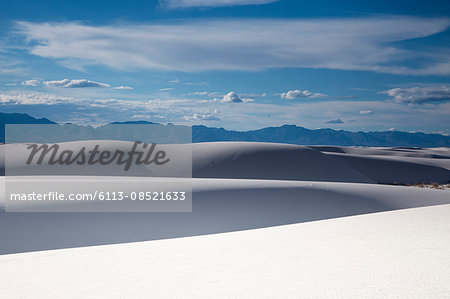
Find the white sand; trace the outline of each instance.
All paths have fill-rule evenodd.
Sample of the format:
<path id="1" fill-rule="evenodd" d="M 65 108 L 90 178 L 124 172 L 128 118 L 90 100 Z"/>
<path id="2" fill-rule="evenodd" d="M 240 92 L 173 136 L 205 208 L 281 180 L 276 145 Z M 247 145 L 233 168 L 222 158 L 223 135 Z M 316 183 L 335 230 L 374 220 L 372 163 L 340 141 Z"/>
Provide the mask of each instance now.
<path id="1" fill-rule="evenodd" d="M 171 161 L 166 167 L 158 168 L 160 175 L 171 175 L 174 171 L 179 174 L 181 169 L 192 169 L 193 177 L 210 178 L 269 179 L 344 182 L 373 183 L 448 183 L 450 179 L 450 148 L 424 149 L 380 148 L 342 147 L 312 147 L 282 144 L 246 142 L 212 142 L 189 145 L 169 145 L 160 147 L 167 151 Z M 106 141 L 66 142 L 64 148 L 76 151 L 84 145 L 89 144 L 100 144 L 101 148 L 114 150 L 119 149 L 129 150 L 131 146 L 129 142 Z M 18 152 L 25 150 L 25 146 L 11 145 L 0 145 L 0 169 L 4 168 L 3 153 L 6 146 L 14 149 L 9 153 L 14 156 L 8 159 L 8 169 L 20 168 L 24 165 L 23 156 L 14 157 Z M 98 167 L 93 171 L 97 175 L 108 175 L 112 173 L 109 167 Z M 148 168 L 143 167 L 134 171 L 132 175 L 148 175 Z M 86 166 L 80 166 L 79 174 L 86 174 Z M 40 173 L 44 169 L 42 165 L 36 167 L 36 173 Z M 76 174 L 76 167 L 70 167 L 71 174 Z M 190 160 L 192 151 L 192 165 Z M 51 169 L 57 168 L 54 164 Z"/>
<path id="2" fill-rule="evenodd" d="M 450 178 L 450 148 L 428 149 L 335 147 L 312 147 L 259 143 L 230 142 L 196 144 L 192 146 L 194 178 L 192 184 L 194 195 L 192 213 L 0 213 L 0 298 L 21 298 L 85 298 L 90 297 L 201 298 L 285 298 L 314 297 L 331 298 L 450 298 L 450 191 L 383 185 L 377 183 L 449 182 Z M 117 188 L 126 188 L 130 182 L 139 182 L 141 188 L 146 189 L 146 177 L 108 177 L 118 182 Z M 92 177 L 54 177 L 55 182 L 92 180 Z M 180 155 L 175 161 L 184 167 L 190 163 Z M 175 145 L 170 153 L 186 152 Z M 72 184 L 77 191 L 82 191 L 84 184 Z M 10 165 L 20 165 L 20 161 L 9 161 Z"/>
<path id="3" fill-rule="evenodd" d="M 371 298 L 448 298 L 450 294 L 450 237 L 450 205 L 438 206 L 380 213 L 238 232 L 155 241 L 8 255 L 0 256 L 0 282 L 1 298 L 125 298 L 134 297 L 149 298 Z"/>
<path id="4" fill-rule="evenodd" d="M 150 240 L 234 231 L 318 220 L 385 211 L 450 203 L 450 191 L 371 184 L 294 181 L 225 179 L 193 179 L 193 204 L 191 213 L 0 213 L 0 240 L 9 240 L 0 244 L 0 254 L 83 246 Z M 131 191 L 146 190 L 147 178 L 115 178 L 118 190 L 126 191 L 127 186 L 133 186 Z M 51 180 L 56 183 L 74 180 L 71 185 L 74 192 L 83 192 L 85 185 L 95 185 L 96 181 L 88 177 L 58 177 Z M 137 181 L 140 189 L 130 183 Z M 27 201 L 27 207 L 35 203 Z M 101 181 L 102 177 L 95 178 Z"/>

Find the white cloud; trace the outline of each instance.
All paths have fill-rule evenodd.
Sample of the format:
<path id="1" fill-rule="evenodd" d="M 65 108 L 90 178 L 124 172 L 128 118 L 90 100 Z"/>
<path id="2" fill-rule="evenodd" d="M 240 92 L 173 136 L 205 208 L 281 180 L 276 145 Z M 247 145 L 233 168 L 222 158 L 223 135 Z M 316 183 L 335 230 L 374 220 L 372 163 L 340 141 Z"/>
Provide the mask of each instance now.
<path id="1" fill-rule="evenodd" d="M 148 105 L 156 109 L 169 109 L 177 105 L 183 105 L 187 103 L 191 102 L 191 101 L 184 99 L 171 99 L 167 100 L 157 99 L 152 99 L 147 102 Z"/>
<path id="2" fill-rule="evenodd" d="M 446 86 L 430 86 L 428 87 L 423 87 L 401 88 L 396 88 L 381 92 L 382 94 L 386 94 L 392 97 L 392 100 L 396 102 L 416 104 L 431 103 L 450 101 L 450 87 Z"/>
<path id="3" fill-rule="evenodd" d="M 0 103 L 5 104 L 15 105 L 19 104 L 24 105 L 53 105 L 67 103 L 74 103 L 79 101 L 71 97 L 65 97 L 44 93 L 20 93 L 18 94 L 0 94 Z"/>
<path id="4" fill-rule="evenodd" d="M 280 96 L 281 98 L 290 99 L 312 98 L 314 98 L 325 97 L 326 95 L 319 93 L 314 93 L 307 90 L 302 91 L 300 90 L 293 90 L 285 93 L 281 93 Z"/>
<path id="5" fill-rule="evenodd" d="M 97 99 L 93 100 L 85 101 L 85 104 L 90 106 L 93 107 L 107 107 L 112 108 L 110 107 L 116 108 L 123 111 L 134 109 L 138 109 L 140 110 L 149 108 L 150 106 L 148 102 L 132 100 L 128 100 L 111 98 L 109 99 Z"/>
<path id="6" fill-rule="evenodd" d="M 32 54 L 57 60 L 67 67 L 78 68 L 91 65 L 103 65 L 123 70 L 142 69 L 157 69 L 191 71 L 224 70 L 253 70 L 273 68 L 323 68 L 345 70 L 361 70 L 401 74 L 426 75 L 450 75 L 449 52 L 444 45 L 430 45 L 427 49 L 402 47 L 400 41 L 430 36 L 446 30 L 450 24 L 450 18 L 426 18 L 399 16 L 361 18 L 301 19 L 249 19 L 187 20 L 170 23 L 156 23 L 149 25 L 131 25 L 91 26 L 78 23 L 38 23 L 18 22 L 18 29 L 30 43 L 29 50 Z"/>
<path id="7" fill-rule="evenodd" d="M 252 98 L 259 97 L 265 97 L 268 95 L 265 93 L 260 94 L 256 93 L 243 94 L 237 95 L 236 93 L 232 92 L 226 95 L 221 94 L 218 92 L 199 91 L 195 92 L 187 93 L 186 96 L 199 96 L 216 97 L 215 101 L 219 101 L 230 102 L 233 97 L 235 100 L 237 96 L 241 101 L 246 102 L 251 102 L 255 100 Z M 217 97 L 222 97 L 222 99 L 218 99 Z M 234 102 L 239 102 L 239 100 L 238 100 Z"/>
<path id="8" fill-rule="evenodd" d="M 375 113 L 371 110 L 363 110 L 359 111 L 359 114 L 362 115 L 368 115 L 373 114 Z"/>
<path id="9" fill-rule="evenodd" d="M 43 84 L 50 87 L 73 88 L 88 88 L 92 87 L 97 88 L 110 88 L 114 90 L 133 90 L 133 87 L 127 86 L 120 86 L 112 87 L 108 84 L 106 83 L 102 83 L 85 79 L 76 79 L 72 80 L 66 79 L 61 80 L 45 81 L 44 80 Z"/>
<path id="10" fill-rule="evenodd" d="M 164 122 L 170 122 L 192 124 L 185 117 L 193 117 L 196 112 L 198 119 L 205 115 L 211 114 L 221 119 L 216 124 L 229 129 L 241 130 L 258 129 L 268 125 L 277 126 L 288 124 L 294 124 L 309 128 L 324 127 L 325 121 L 340 119 L 346 121 L 338 127 L 345 130 L 383 131 L 393 127 L 402 131 L 419 131 L 443 133 L 450 134 L 448 126 L 448 117 L 450 113 L 450 102 L 418 105 L 407 105 L 393 101 L 333 101 L 329 102 L 313 101 L 287 101 L 284 105 L 255 102 L 238 105 L 225 104 L 219 105 L 213 101 L 203 102 L 191 99 L 156 99 L 147 101 L 141 100 L 119 99 L 101 99 L 65 97 L 43 93 L 28 93 L 18 94 L 11 92 L 0 95 L 0 103 L 3 112 L 11 111 L 28 113 L 37 109 L 42 109 L 41 115 L 58 122 L 69 122 L 73 119 L 84 119 L 88 122 L 104 123 L 114 121 L 123 121 L 133 119 L 133 115 L 151 115 L 151 119 L 164 117 Z M 370 117 L 358 117 L 355 122 L 349 122 L 360 111 L 367 110 L 368 107 L 377 113 Z M 49 105 L 41 108 L 31 105 Z M 99 117 L 91 117 L 92 113 L 96 113 Z M 71 104 L 70 108 L 61 105 Z M 220 106 L 220 115 L 216 110 Z"/>
<path id="11" fill-rule="evenodd" d="M 195 113 L 191 116 L 185 116 L 184 119 L 190 121 L 194 121 L 198 120 L 205 121 L 220 121 L 220 118 L 219 118 L 212 114 L 207 114 Z"/>
<path id="12" fill-rule="evenodd" d="M 206 96 L 211 97 L 216 96 L 219 94 L 216 92 L 199 91 L 197 92 L 188 93 L 187 96 Z"/>
<path id="13" fill-rule="evenodd" d="M 45 80 L 44 85 L 52 87 L 73 88 L 86 88 L 90 87 L 107 88 L 111 87 L 110 85 L 105 83 L 101 83 L 84 79 L 68 80 L 70 79 L 64 79 L 62 80 L 46 81 Z"/>
<path id="14" fill-rule="evenodd" d="M 8 93 L 0 94 L 0 104 L 7 105 L 53 105 L 68 104 L 92 107 L 104 107 L 102 108 L 111 107 L 121 109 L 121 110 L 136 109 L 142 110 L 151 107 L 150 102 L 132 100 L 114 99 L 115 98 L 107 99 L 91 99 L 71 97 L 52 94 L 34 92 L 36 93 Z"/>
<path id="15" fill-rule="evenodd" d="M 174 89 L 172 88 L 161 88 L 160 91 L 171 91 Z"/>
<path id="16" fill-rule="evenodd" d="M 177 84 L 181 84 L 191 86 L 205 86 L 209 84 L 206 82 L 183 82 L 177 78 L 173 80 L 168 81 L 170 82 L 169 83 Z"/>
<path id="17" fill-rule="evenodd" d="M 33 79 L 31 80 L 27 80 L 22 82 L 21 85 L 26 86 L 32 86 L 34 87 L 40 85 L 40 81 Z"/>
<path id="18" fill-rule="evenodd" d="M 254 102 L 254 99 L 248 98 L 242 98 L 234 92 L 232 91 L 224 95 L 222 99 L 215 98 L 211 101 L 214 102 L 222 102 L 235 103 L 239 103 L 246 102 L 244 103 Z M 212 102 L 207 100 L 205 101 L 202 102 Z"/>
<path id="19" fill-rule="evenodd" d="M 159 119 L 163 119 L 166 117 L 163 115 L 156 115 L 140 114 L 135 114 L 131 116 L 131 118 L 146 119 L 155 119 L 155 118 Z"/>
<path id="20" fill-rule="evenodd" d="M 242 102 L 242 101 L 238 95 L 235 92 L 231 91 L 222 98 L 222 101 L 225 102 Z"/>
<path id="21" fill-rule="evenodd" d="M 171 9 L 178 8 L 201 7 L 221 7 L 227 6 L 250 5 L 258 5 L 271 3 L 280 1 L 278 0 L 160 0 L 160 4 L 164 7 L 171 8 Z"/>
<path id="22" fill-rule="evenodd" d="M 118 86 L 116 87 L 112 87 L 112 89 L 117 90 L 133 90 L 133 87 L 127 86 Z"/>

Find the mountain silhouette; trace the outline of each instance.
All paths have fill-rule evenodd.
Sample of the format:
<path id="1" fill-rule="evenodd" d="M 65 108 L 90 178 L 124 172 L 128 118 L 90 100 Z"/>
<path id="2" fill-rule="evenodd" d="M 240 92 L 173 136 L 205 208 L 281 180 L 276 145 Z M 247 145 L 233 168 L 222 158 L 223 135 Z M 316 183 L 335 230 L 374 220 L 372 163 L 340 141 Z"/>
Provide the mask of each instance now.
<path id="1" fill-rule="evenodd" d="M 342 130 L 326 129 L 317 129 L 311 130 L 300 126 L 292 125 L 284 125 L 280 127 L 268 127 L 256 130 L 246 131 L 236 131 L 198 125 L 192 126 L 192 142 L 196 143 L 203 142 L 228 141 L 264 142 L 281 143 L 285 143 L 303 145 L 326 145 L 349 146 L 375 146 L 398 147 L 450 147 L 450 136 L 438 134 L 428 134 L 419 132 L 413 133 L 398 131 L 366 132 L 354 132 Z M 5 124 L 57 124 L 45 118 L 37 119 L 27 114 L 10 113 L 0 113 L 0 142 L 4 143 L 5 136 L 4 127 Z M 83 135 L 95 137 L 95 131 L 104 131 L 108 128 L 108 125 L 96 128 L 86 127 L 71 124 L 62 126 L 62 131 L 67 130 L 75 131 L 84 130 L 89 133 Z M 113 122 L 114 125 L 123 124 L 143 125 L 148 124 L 155 125 L 161 129 L 166 128 L 171 130 L 184 127 L 171 124 L 166 125 L 145 121 L 128 121 L 124 122 Z"/>

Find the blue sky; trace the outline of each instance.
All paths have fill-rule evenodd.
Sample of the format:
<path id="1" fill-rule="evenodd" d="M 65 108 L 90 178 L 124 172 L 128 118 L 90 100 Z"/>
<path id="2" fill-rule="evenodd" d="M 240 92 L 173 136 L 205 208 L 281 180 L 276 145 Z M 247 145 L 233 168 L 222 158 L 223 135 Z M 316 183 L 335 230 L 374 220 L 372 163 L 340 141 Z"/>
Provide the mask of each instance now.
<path id="1" fill-rule="evenodd" d="M 166 123 L 198 124 L 240 130 L 291 124 L 312 128 L 328 127 L 355 131 L 384 130 L 420 131 L 450 134 L 450 4 L 446 1 L 378 1 L 374 4 L 358 1 L 236 0 L 162 0 L 158 1 L 6 1 L 1 6 L 9 8 L 0 11 L 0 112 L 26 112 L 36 117 L 46 117 L 56 121 L 86 124 L 128 120 L 145 120 Z"/>

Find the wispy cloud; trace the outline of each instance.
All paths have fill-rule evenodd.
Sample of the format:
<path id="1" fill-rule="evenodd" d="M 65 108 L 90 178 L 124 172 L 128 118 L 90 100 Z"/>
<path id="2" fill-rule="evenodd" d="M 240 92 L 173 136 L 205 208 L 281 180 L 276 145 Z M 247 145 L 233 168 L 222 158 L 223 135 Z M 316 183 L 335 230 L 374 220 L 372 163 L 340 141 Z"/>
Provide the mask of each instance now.
<path id="1" fill-rule="evenodd" d="M 31 92 L 27 93 L 14 92 L 10 93 L 0 93 L 0 103 L 4 105 L 44 105 L 51 106 L 65 104 L 94 107 L 114 107 L 126 110 L 129 109 L 141 109 L 150 107 L 151 101 L 141 101 L 117 99 L 112 98 L 106 99 L 95 99 L 79 97 L 65 96 L 41 92 Z"/>
<path id="2" fill-rule="evenodd" d="M 190 86 L 206 86 L 209 84 L 206 82 L 183 82 L 177 78 L 173 80 L 168 81 L 173 84 L 180 84 Z"/>
<path id="3" fill-rule="evenodd" d="M 450 101 L 450 87 L 446 86 L 429 86 L 427 87 L 398 88 L 396 88 L 381 92 L 382 94 L 386 94 L 393 98 L 391 99 L 396 102 L 405 103 L 417 104 L 432 103 Z"/>
<path id="4" fill-rule="evenodd" d="M 186 94 L 188 96 L 204 96 L 213 97 L 218 95 L 220 93 L 216 92 L 199 91 L 195 92 L 194 92 Z"/>
<path id="5" fill-rule="evenodd" d="M 46 81 L 45 80 L 44 85 L 51 87 L 73 88 L 87 88 L 92 87 L 103 88 L 107 88 L 111 87 L 110 85 L 105 83 L 101 83 L 84 79 L 71 80 L 67 79 L 62 80 Z"/>
<path id="6" fill-rule="evenodd" d="M 221 119 L 216 116 L 212 114 L 207 113 L 209 114 L 194 113 L 193 115 L 189 115 L 184 117 L 185 120 L 192 121 L 220 121 Z"/>
<path id="7" fill-rule="evenodd" d="M 66 97 L 60 96 L 44 93 L 15 93 L 11 94 L 0 94 L 0 104 L 8 104 L 15 105 L 19 104 L 24 105 L 54 105 L 68 103 L 74 103 L 79 101 L 71 97 Z"/>
<path id="8" fill-rule="evenodd" d="M 450 133 L 448 126 L 448 115 L 450 115 L 450 102 L 418 105 L 407 105 L 393 101 L 333 101 L 324 103 L 319 101 L 289 101 L 284 105 L 256 102 L 234 105 L 221 102 L 177 98 L 165 100 L 161 99 L 143 100 L 120 99 L 110 98 L 100 99 L 69 97 L 44 93 L 33 93 L 0 93 L 0 104 L 3 112 L 35 113 L 53 120 L 63 122 L 79 122 L 104 123 L 114 121 L 122 121 L 139 118 L 158 121 L 162 119 L 166 122 L 185 123 L 189 124 L 210 121 L 215 117 L 220 119 L 215 121 L 217 125 L 230 129 L 245 130 L 266 127 L 270 120 L 270 125 L 275 126 L 286 124 L 294 124 L 312 128 L 323 127 L 326 121 L 340 119 L 345 123 L 339 124 L 339 128 L 353 130 L 384 130 L 394 127 L 399 130 Z M 369 117 L 358 115 L 361 111 L 370 110 L 376 113 Z M 220 105 L 220 113 L 216 112 Z"/>
<path id="9" fill-rule="evenodd" d="M 285 93 L 281 93 L 279 97 L 292 100 L 295 99 L 310 98 L 314 98 L 325 97 L 326 95 L 324 94 L 311 92 L 307 90 L 302 91 L 300 90 L 293 90 Z"/>
<path id="10" fill-rule="evenodd" d="M 227 6 L 250 5 L 258 5 L 271 3 L 280 1 L 278 0 L 159 0 L 161 6 L 166 7 L 172 9 L 186 8 L 195 7 L 223 7 Z"/>
<path id="11" fill-rule="evenodd" d="M 361 115 L 370 115 L 375 113 L 371 110 L 362 110 L 358 113 Z"/>
<path id="12" fill-rule="evenodd" d="M 32 87 L 38 86 L 40 85 L 40 81 L 39 80 L 31 79 L 32 80 L 27 80 L 22 82 L 21 85 L 24 86 L 34 86 Z"/>
<path id="13" fill-rule="evenodd" d="M 112 87 L 112 89 L 117 90 L 133 90 L 133 87 L 127 86 L 118 86 L 116 87 Z"/>
<path id="14" fill-rule="evenodd" d="M 27 73 L 27 69 L 23 67 L 23 61 L 21 61 L 16 58 L 11 58 L 10 56 L 2 55 L 3 50 L 2 47 L 3 46 L 0 42 L 0 74 L 9 75 L 22 75 Z"/>
<path id="15" fill-rule="evenodd" d="M 188 20 L 175 22 L 171 24 L 159 23 L 148 25 L 129 25 L 91 26 L 78 23 L 34 23 L 22 22 L 18 23 L 18 30 L 30 42 L 29 51 L 33 54 L 43 57 L 56 59 L 65 65 L 74 68 L 93 65 L 103 65 L 123 70 L 142 69 L 156 69 L 190 71 L 225 70 L 255 70 L 273 68 L 321 68 L 345 70 L 361 70 L 400 74 L 423 75 L 450 75 L 449 49 L 444 46 L 429 46 L 428 50 L 401 46 L 401 41 L 430 36 L 444 31 L 450 26 L 450 18 L 426 18 L 399 16 L 385 17 L 314 19 L 272 19 Z"/>
<path id="16" fill-rule="evenodd" d="M 104 88 L 110 88 L 116 90 L 133 90 L 133 88 L 129 86 L 123 86 L 111 87 L 109 84 L 92 81 L 85 79 L 79 79 L 75 80 L 63 79 L 64 80 L 43 81 L 43 85 L 51 87 L 72 88 L 87 88 L 91 87 Z M 21 85 L 26 86 L 38 86 L 42 83 L 38 80 L 33 79 L 27 80 L 22 82 Z"/>

